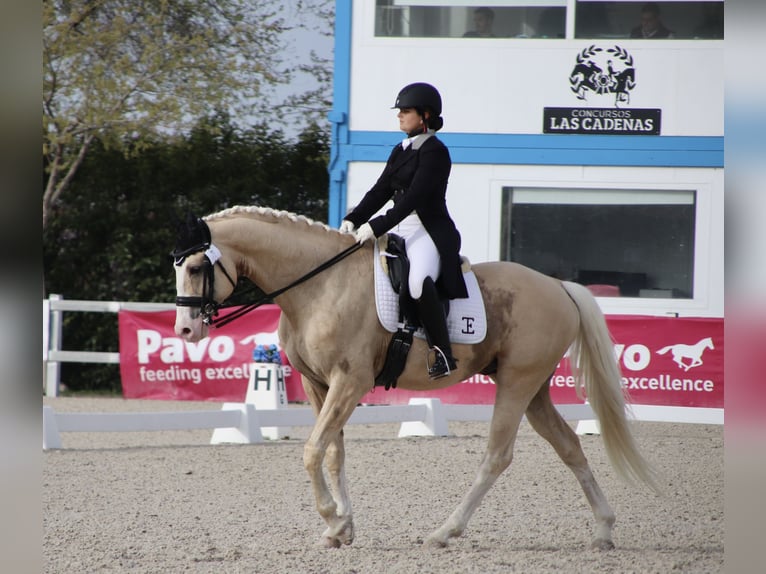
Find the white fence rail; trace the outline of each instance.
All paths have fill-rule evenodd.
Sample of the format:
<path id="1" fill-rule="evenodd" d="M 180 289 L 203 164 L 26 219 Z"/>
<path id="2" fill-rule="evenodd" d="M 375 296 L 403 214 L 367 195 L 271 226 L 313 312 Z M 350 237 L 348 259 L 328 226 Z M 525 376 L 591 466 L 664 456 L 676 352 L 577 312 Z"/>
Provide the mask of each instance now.
<path id="1" fill-rule="evenodd" d="M 173 412 L 129 413 L 56 413 L 51 406 L 43 406 L 43 449 L 62 449 L 61 432 L 121 432 L 214 429 L 210 444 L 227 443 L 259 443 L 265 441 L 261 429 L 265 427 L 277 427 L 312 426 L 316 420 L 311 408 L 298 407 L 270 409 L 257 409 L 253 403 L 224 403 L 222 410 Z M 408 405 L 360 406 L 353 413 L 347 424 L 401 423 L 399 437 L 412 436 L 445 436 L 449 434 L 448 421 L 477 422 L 490 421 L 493 405 L 464 405 L 442 404 L 438 398 L 413 398 Z M 566 420 L 590 419 L 594 416 L 589 404 L 555 406 Z"/>
<path id="2" fill-rule="evenodd" d="M 263 428 L 282 428 L 314 425 L 315 417 L 311 409 L 302 407 L 269 409 L 257 409 L 253 403 L 224 403 L 222 410 L 174 412 L 128 413 L 56 413 L 51 406 L 43 406 L 43 449 L 61 449 L 62 445 L 60 432 L 121 432 L 214 429 L 210 444 L 231 443 L 264 443 Z M 491 420 L 493 405 L 464 405 L 442 404 L 438 398 L 412 398 L 408 405 L 363 406 L 356 409 L 347 424 L 401 423 L 398 436 L 447 436 L 449 421 L 484 422 Z M 632 405 L 629 412 L 631 419 L 643 421 L 712 424 L 723 424 L 723 409 L 717 409 Z M 590 405 L 585 404 L 556 405 L 557 409 L 566 420 L 579 422 L 577 429 L 578 434 L 599 434 L 599 428 Z"/>
<path id="3" fill-rule="evenodd" d="M 44 385 L 47 396 L 54 397 L 58 396 L 60 384 L 60 364 L 67 362 L 120 364 L 119 352 L 68 351 L 62 349 L 63 343 L 63 313 L 68 312 L 84 312 L 117 313 L 121 310 L 144 311 L 154 311 L 171 310 L 175 308 L 174 303 L 151 303 L 77 300 L 64 300 L 60 295 L 50 294 L 49 299 L 43 300 L 43 341 Z"/>

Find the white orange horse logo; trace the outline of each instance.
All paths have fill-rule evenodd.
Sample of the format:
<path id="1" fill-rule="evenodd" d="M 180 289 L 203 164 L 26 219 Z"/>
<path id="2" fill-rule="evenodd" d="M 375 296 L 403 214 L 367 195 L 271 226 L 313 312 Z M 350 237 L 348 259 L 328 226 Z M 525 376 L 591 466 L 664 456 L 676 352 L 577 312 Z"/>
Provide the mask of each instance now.
<path id="1" fill-rule="evenodd" d="M 667 346 L 656 352 L 662 355 L 672 350 L 673 360 L 678 366 L 686 371 L 703 364 L 702 355 L 705 349 L 715 349 L 711 338 L 708 337 L 693 345 L 678 344 Z M 685 363 L 683 359 L 691 359 L 690 363 Z"/>

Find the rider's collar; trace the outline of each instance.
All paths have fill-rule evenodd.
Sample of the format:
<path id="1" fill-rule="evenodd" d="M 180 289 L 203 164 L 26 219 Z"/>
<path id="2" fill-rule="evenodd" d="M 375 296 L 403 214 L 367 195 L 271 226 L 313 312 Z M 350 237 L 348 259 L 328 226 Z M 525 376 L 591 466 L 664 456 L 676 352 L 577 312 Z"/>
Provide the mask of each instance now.
<path id="1" fill-rule="evenodd" d="M 425 133 L 421 133 L 405 138 L 402 142 L 402 146 L 403 150 L 406 150 L 411 144 L 414 150 L 419 149 L 424 142 L 435 134 L 435 130 L 430 130 Z"/>

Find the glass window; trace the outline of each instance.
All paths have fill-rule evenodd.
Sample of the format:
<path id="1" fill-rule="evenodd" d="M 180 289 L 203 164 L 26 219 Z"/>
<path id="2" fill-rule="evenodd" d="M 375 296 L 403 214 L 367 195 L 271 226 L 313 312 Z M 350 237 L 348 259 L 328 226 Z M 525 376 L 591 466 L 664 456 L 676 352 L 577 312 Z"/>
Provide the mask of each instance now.
<path id="1" fill-rule="evenodd" d="M 693 298 L 694 252 L 696 201 L 695 191 L 586 190 L 518 188 L 504 187 L 502 201 L 501 259 L 517 262 L 551 276 L 587 285 L 598 296 L 677 298 L 684 299 Z"/>
<path id="2" fill-rule="evenodd" d="M 577 0 L 575 15 L 575 38 L 695 39 L 724 39 L 724 2 L 712 0 L 679 0 L 664 2 L 655 2 L 620 0 Z"/>
<path id="3" fill-rule="evenodd" d="M 434 2 L 427 0 L 376 0 L 375 36 L 410 37 L 500 38 L 565 38 L 566 0 L 508 0 L 502 3 L 493 2 L 490 7 L 467 3 L 455 3 L 445 0 Z"/>

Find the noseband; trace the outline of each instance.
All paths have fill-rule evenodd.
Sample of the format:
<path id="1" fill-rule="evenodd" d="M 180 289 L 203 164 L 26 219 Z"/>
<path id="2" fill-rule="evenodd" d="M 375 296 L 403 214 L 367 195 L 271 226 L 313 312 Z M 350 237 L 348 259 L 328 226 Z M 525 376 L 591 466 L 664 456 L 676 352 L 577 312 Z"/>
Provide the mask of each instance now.
<path id="1" fill-rule="evenodd" d="M 201 296 L 176 296 L 176 306 L 185 307 L 194 307 L 199 308 L 202 319 L 205 324 L 209 325 L 213 322 L 213 317 L 217 315 L 222 304 L 215 301 L 214 294 L 215 266 L 219 267 L 234 288 L 236 288 L 236 283 L 228 273 L 220 261 L 220 251 L 212 244 L 205 252 L 205 259 L 202 265 L 203 279 L 203 288 Z M 176 260 L 175 265 L 180 266 L 185 258 L 180 261 Z M 217 253 L 217 258 L 211 254 L 211 251 Z"/>

